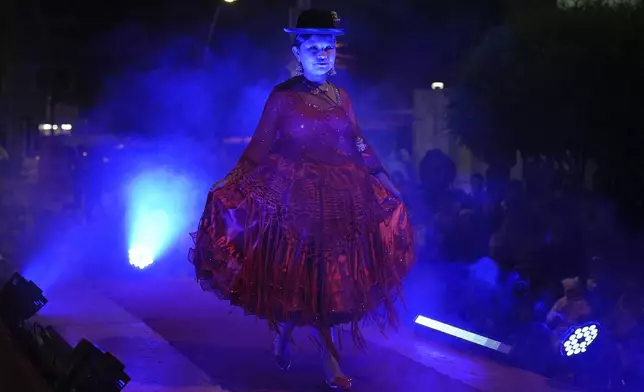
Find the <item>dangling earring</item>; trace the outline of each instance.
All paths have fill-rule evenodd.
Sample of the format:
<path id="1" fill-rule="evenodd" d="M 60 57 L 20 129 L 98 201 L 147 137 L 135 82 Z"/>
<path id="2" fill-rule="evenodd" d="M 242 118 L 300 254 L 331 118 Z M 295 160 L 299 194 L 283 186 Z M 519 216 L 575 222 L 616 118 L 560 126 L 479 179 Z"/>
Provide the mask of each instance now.
<path id="1" fill-rule="evenodd" d="M 303 75 L 303 67 L 301 62 L 298 62 L 297 67 L 296 65 L 295 72 L 294 70 L 296 76 L 300 76 Z"/>
<path id="2" fill-rule="evenodd" d="M 335 66 L 333 66 L 333 68 L 329 71 L 328 75 L 331 76 L 337 75 L 337 72 Z"/>

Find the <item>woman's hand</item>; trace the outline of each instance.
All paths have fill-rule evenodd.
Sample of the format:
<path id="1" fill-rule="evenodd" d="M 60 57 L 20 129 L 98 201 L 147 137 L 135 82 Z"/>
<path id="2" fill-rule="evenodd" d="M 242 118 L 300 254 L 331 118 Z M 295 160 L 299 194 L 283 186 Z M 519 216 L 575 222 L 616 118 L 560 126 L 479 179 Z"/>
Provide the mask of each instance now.
<path id="1" fill-rule="evenodd" d="M 380 172 L 382 173 L 377 173 L 375 176 L 387 191 L 399 201 L 402 201 L 402 196 L 400 192 L 391 181 L 388 176 L 384 173 Z"/>

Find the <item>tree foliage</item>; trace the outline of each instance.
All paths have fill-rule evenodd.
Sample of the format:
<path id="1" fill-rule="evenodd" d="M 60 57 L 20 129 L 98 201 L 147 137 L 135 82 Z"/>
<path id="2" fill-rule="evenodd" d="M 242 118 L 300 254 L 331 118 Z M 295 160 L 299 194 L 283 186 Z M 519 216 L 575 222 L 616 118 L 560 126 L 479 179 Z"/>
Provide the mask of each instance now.
<path id="1" fill-rule="evenodd" d="M 516 15 L 503 26 L 490 32 L 485 39 L 470 55 L 464 65 L 458 81 L 450 93 L 448 124 L 455 136 L 478 156 L 489 163 L 512 165 L 516 150 L 527 156 L 540 154 L 557 159 L 568 152 L 594 160 L 606 171 L 619 170 L 641 178 L 644 185 L 644 173 L 640 173 L 644 158 L 640 150 L 644 145 L 644 131 L 640 112 L 644 102 L 644 8 L 629 6 L 609 6 L 596 3 L 588 6 L 566 9 L 544 9 Z"/>

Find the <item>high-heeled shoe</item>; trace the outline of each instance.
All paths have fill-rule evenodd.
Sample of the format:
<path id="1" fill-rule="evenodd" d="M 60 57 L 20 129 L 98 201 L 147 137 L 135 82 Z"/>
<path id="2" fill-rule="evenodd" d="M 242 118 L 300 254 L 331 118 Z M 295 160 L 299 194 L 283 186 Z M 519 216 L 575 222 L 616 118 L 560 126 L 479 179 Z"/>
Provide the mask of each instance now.
<path id="1" fill-rule="evenodd" d="M 332 329 L 328 331 L 327 339 L 321 347 L 320 353 L 322 357 L 323 368 L 325 376 L 325 380 L 328 386 L 333 389 L 338 389 L 348 391 L 352 389 L 352 379 L 344 374 L 338 362 L 338 360 L 332 351 L 336 352 L 335 347 L 333 330 Z M 328 346 L 333 346 L 333 351 L 332 349 Z"/>
<path id="2" fill-rule="evenodd" d="M 281 340 L 279 334 L 274 341 L 274 349 L 273 351 L 275 363 L 278 368 L 283 371 L 288 371 L 291 366 L 291 360 L 290 355 L 287 344 L 284 344 Z"/>
<path id="3" fill-rule="evenodd" d="M 336 376 L 330 381 L 331 380 L 326 380 L 327 385 L 331 388 L 334 389 L 346 390 L 347 391 L 351 390 L 352 386 L 352 380 L 350 377 L 346 376 Z"/>

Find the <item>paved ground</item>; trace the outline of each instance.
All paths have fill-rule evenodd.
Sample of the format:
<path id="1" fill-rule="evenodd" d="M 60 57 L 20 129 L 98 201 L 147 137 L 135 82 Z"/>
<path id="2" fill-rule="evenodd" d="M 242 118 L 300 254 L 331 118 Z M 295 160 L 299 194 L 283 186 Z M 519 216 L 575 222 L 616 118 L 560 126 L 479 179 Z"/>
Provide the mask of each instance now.
<path id="1" fill-rule="evenodd" d="M 130 286 L 104 287 L 109 296 L 131 313 L 140 318 L 156 332 L 167 340 L 183 354 L 225 388 L 238 392 L 281 391 L 311 391 L 326 390 L 321 374 L 319 361 L 313 345 L 309 340 L 309 330 L 298 331 L 296 336 L 297 346 L 294 351 L 293 366 L 290 372 L 282 373 L 273 365 L 271 353 L 271 335 L 263 323 L 229 308 L 206 293 L 202 293 L 194 282 L 171 280 L 165 282 L 154 280 L 148 284 L 132 283 L 136 288 Z M 367 356 L 347 347 L 344 352 L 345 371 L 356 379 L 354 391 L 426 391 L 429 385 L 433 390 L 461 392 L 476 390 L 460 382 L 443 375 L 438 372 L 389 349 L 373 345 Z"/>
<path id="2" fill-rule="evenodd" d="M 216 383 L 235 392 L 284 391 L 312 391 L 325 390 L 320 371 L 320 364 L 307 330 L 297 332 L 293 368 L 289 373 L 282 373 L 273 364 L 271 354 L 271 335 L 264 324 L 231 308 L 208 293 L 203 292 L 192 279 L 152 278 L 115 284 L 108 281 L 99 285 L 101 291 L 136 317 L 142 320 L 192 362 L 209 375 Z M 420 392 L 429 390 L 454 392 L 482 390 L 498 392 L 523 390 L 521 392 L 550 390 L 541 377 L 485 360 L 473 358 L 419 339 L 411 334 L 394 336 L 385 341 L 375 331 L 365 331 L 371 343 L 367 355 L 357 352 L 350 347 L 344 347 L 344 370 L 355 379 L 354 391 Z"/>
<path id="3" fill-rule="evenodd" d="M 147 325 L 95 290 L 85 282 L 59 280 L 56 285 L 46 290 L 45 294 L 50 302 L 34 317 L 40 324 L 52 326 L 74 347 L 80 339 L 85 338 L 102 349 L 111 353 L 124 363 L 126 373 L 133 379 L 126 387 L 125 392 L 222 392 L 216 382 L 168 343 L 164 338 L 150 329 Z"/>

